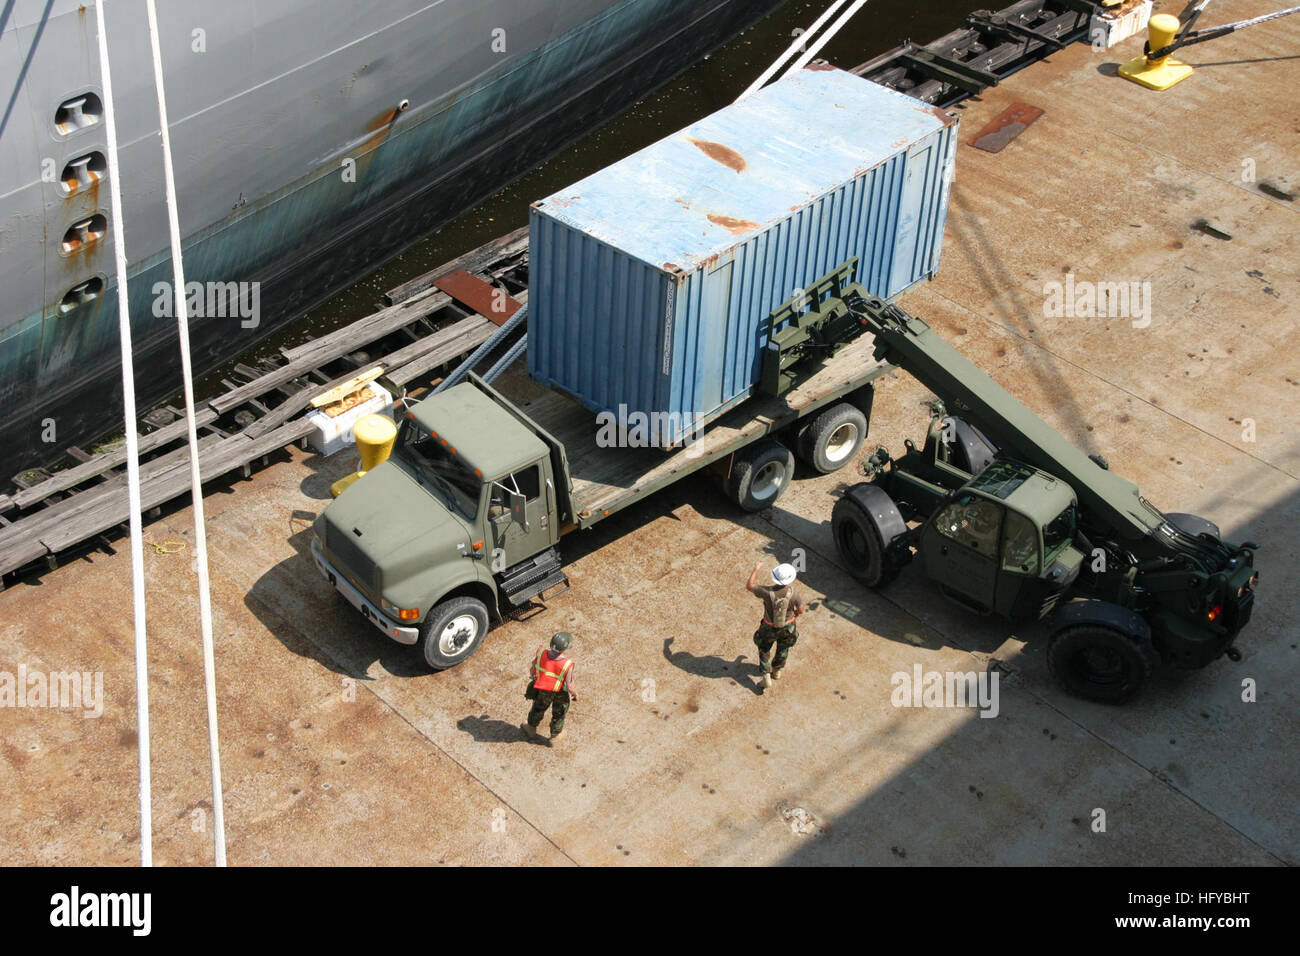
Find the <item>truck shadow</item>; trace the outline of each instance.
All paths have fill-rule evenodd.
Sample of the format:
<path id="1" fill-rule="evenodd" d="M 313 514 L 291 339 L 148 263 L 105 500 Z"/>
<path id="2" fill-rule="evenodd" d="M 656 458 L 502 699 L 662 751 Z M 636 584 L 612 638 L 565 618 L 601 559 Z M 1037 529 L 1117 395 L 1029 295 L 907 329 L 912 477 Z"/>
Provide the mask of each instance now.
<path id="1" fill-rule="evenodd" d="M 429 671 L 415 648 L 397 644 L 370 625 L 329 585 L 316 568 L 310 554 L 311 534 L 310 524 L 287 537 L 295 553 L 277 564 L 256 580 L 244 597 L 244 604 L 272 634 L 292 653 L 315 660 L 330 671 L 359 680 L 368 680 L 369 668 L 377 662 L 386 673 L 402 677 L 428 676 Z M 295 512 L 293 517 L 305 521 L 314 516 L 307 512 Z"/>

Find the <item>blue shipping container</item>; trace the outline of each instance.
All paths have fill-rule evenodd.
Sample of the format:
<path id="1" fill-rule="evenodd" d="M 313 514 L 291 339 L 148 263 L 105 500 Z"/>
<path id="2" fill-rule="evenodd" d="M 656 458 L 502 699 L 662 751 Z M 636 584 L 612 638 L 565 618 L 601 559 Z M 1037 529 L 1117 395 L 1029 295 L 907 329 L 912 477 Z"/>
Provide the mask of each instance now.
<path id="1" fill-rule="evenodd" d="M 857 277 L 873 294 L 890 299 L 937 270 L 956 146 L 957 121 L 940 110 L 835 68 L 809 66 L 533 205 L 530 217 L 529 370 L 536 380 L 570 393 L 595 412 L 652 415 L 663 427 L 653 444 L 669 445 L 749 396 L 758 379 L 770 311 L 852 256 L 859 257 Z"/>

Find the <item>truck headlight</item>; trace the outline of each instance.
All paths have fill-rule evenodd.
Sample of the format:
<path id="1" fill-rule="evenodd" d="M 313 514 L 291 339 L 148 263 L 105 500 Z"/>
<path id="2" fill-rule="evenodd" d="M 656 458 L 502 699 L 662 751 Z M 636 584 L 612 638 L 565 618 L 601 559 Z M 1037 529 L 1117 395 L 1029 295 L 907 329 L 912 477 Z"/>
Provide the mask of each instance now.
<path id="1" fill-rule="evenodd" d="M 383 610 L 404 621 L 413 621 L 419 618 L 419 608 L 401 608 L 385 599 L 381 597 L 380 603 Z"/>

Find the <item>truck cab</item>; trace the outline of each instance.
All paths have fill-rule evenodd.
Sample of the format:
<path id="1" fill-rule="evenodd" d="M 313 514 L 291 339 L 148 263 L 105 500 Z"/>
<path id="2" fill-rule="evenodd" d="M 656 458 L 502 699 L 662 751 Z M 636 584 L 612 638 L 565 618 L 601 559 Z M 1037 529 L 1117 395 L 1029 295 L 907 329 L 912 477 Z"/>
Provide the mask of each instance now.
<path id="1" fill-rule="evenodd" d="M 475 650 L 494 619 L 499 619 L 503 597 L 517 603 L 540 592 L 529 588 L 564 583 L 553 548 L 558 539 L 559 507 L 551 446 L 506 407 L 472 383 L 464 383 L 411 406 L 401 421 L 392 455 L 353 483 L 319 516 L 314 525 L 313 559 L 324 576 L 375 626 L 400 643 L 420 645 L 427 663 L 438 670 L 455 665 Z"/>
<path id="2" fill-rule="evenodd" d="M 1009 460 L 996 460 L 962 487 L 924 523 L 917 547 L 928 576 L 938 582 L 946 595 L 978 612 L 995 612 L 1016 620 L 1037 619 L 1051 613 L 1063 592 L 1077 579 L 1084 556 L 1075 545 L 1077 499 L 1068 485 L 1046 473 Z"/>

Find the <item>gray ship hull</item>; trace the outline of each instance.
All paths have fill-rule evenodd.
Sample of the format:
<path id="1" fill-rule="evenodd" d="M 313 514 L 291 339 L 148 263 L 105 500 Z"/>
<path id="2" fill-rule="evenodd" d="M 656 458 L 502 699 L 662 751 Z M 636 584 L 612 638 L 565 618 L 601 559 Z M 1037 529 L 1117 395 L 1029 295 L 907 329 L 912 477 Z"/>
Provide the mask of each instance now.
<path id="1" fill-rule="evenodd" d="M 269 15 L 251 3 L 166 3 L 160 14 L 187 281 L 205 285 L 256 282 L 256 300 L 205 296 L 190 323 L 195 362 L 199 371 L 232 357 L 626 106 L 777 5 L 777 0 L 571 0 L 561 3 L 455 0 L 429 5 L 388 1 L 359 8 L 337 0 L 308 6 L 295 3 Z M 104 149 L 102 122 L 56 121 L 59 105 L 99 91 L 93 8 L 51 1 L 15 5 L 0 37 L 0 90 L 11 92 L 0 130 L 0 436 L 12 472 L 121 423 L 117 319 L 107 185 L 90 162 L 65 179 L 69 164 Z M 170 280 L 157 122 L 143 5 L 110 2 L 108 29 L 117 112 L 138 394 L 142 403 L 160 400 L 179 388 L 175 323 L 160 307 L 159 284 Z M 95 225 L 70 234 L 69 227 L 96 217 Z"/>

